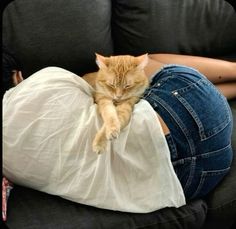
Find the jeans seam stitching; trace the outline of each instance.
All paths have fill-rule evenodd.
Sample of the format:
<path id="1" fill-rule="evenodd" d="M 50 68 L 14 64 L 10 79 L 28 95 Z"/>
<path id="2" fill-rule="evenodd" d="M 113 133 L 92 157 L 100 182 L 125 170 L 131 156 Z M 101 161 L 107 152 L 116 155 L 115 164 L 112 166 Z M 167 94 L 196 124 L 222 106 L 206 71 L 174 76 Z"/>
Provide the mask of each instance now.
<path id="1" fill-rule="evenodd" d="M 153 95 L 151 99 L 155 101 L 163 107 L 163 109 L 165 109 L 175 121 L 176 124 L 178 125 L 185 136 L 185 139 L 186 137 L 190 149 L 191 155 L 195 155 L 195 149 L 194 145 L 190 136 L 188 130 L 185 126 L 182 121 L 169 105 L 164 101 L 160 98 L 154 94 Z"/>
<path id="2" fill-rule="evenodd" d="M 213 155 L 217 153 L 219 153 L 223 150 L 225 150 L 231 147 L 231 143 L 228 144 L 228 145 L 220 149 L 213 151 L 207 152 L 203 154 L 199 155 L 199 157 L 204 158 L 209 158 L 213 153 Z"/>
<path id="3" fill-rule="evenodd" d="M 177 94 L 176 98 L 181 101 L 181 102 L 193 118 L 199 129 L 199 134 L 201 138 L 201 139 L 205 137 L 204 130 L 204 128 L 201 122 L 201 121 L 196 113 L 192 107 L 182 96 L 178 95 Z"/>
<path id="4" fill-rule="evenodd" d="M 184 189 L 184 192 L 188 191 L 187 190 L 190 186 L 192 182 L 192 180 L 194 176 L 196 164 L 196 157 L 192 157 L 191 167 L 187 181 L 183 189 Z"/>

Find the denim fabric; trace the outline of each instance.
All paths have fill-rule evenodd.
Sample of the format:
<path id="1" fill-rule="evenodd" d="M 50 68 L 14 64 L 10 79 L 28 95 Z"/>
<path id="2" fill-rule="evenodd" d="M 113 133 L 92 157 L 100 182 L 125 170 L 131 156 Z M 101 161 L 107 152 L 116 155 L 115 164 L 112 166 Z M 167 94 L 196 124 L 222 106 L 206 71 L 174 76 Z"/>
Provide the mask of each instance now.
<path id="1" fill-rule="evenodd" d="M 162 118 L 170 130 L 170 134 L 166 135 L 166 139 L 170 150 L 172 163 L 183 188 L 186 198 L 191 199 L 205 196 L 208 193 L 216 186 L 229 171 L 233 153 L 231 145 L 232 123 L 232 115 L 226 99 L 206 77 L 194 69 L 188 67 L 177 65 L 167 65 L 160 70 L 153 78 L 150 87 L 146 91 L 143 98 L 147 100 Z"/>

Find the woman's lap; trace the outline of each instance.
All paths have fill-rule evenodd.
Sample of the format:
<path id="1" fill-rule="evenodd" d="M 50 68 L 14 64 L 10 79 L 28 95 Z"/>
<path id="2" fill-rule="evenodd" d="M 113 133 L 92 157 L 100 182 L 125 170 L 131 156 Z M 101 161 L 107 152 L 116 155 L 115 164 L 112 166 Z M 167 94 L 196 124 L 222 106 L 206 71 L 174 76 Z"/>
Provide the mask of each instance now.
<path id="1" fill-rule="evenodd" d="M 232 116 L 226 100 L 210 82 L 206 78 L 194 69 L 176 65 L 168 65 L 156 74 L 153 79 L 150 88 L 145 92 L 144 97 L 153 107 L 162 118 L 170 130 L 170 134 L 166 136 L 170 151 L 172 163 L 184 190 L 187 199 L 203 196 L 213 189 L 216 185 L 224 176 L 228 172 L 232 159 L 231 137 L 232 129 Z"/>

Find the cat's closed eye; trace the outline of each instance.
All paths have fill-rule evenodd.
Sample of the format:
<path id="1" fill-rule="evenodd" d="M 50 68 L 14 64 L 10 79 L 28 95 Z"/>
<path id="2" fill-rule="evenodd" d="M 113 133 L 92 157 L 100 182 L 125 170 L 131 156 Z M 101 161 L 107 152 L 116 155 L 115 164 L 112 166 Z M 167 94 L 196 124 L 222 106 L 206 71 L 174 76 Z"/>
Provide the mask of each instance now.
<path id="1" fill-rule="evenodd" d="M 134 86 L 130 84 L 126 84 L 128 85 L 124 85 L 124 89 L 128 89 Z"/>
<path id="2" fill-rule="evenodd" d="M 111 83 L 107 82 L 109 83 L 106 83 L 107 86 L 111 88 L 115 88 L 115 85 Z"/>

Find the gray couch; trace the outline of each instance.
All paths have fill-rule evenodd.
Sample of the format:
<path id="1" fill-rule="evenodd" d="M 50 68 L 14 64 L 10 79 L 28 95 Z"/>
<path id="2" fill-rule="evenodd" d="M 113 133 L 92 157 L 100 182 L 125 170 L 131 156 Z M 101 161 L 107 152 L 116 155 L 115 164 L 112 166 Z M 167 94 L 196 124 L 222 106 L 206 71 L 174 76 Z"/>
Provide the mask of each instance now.
<path id="1" fill-rule="evenodd" d="M 67 69 L 80 75 L 97 69 L 94 60 L 96 52 L 105 55 L 130 54 L 135 55 L 146 53 L 177 53 L 213 57 L 236 60 L 236 13 L 231 1 L 218 0 L 119 0 L 16 0 L 7 5 L 3 13 L 3 43 L 16 53 L 17 58 L 21 60 L 23 75 L 27 77 L 36 71 L 47 66 L 57 66 Z M 229 173 L 221 183 L 205 198 L 191 201 L 179 209 L 167 208 L 147 214 L 132 214 L 99 209 L 75 203 L 27 188 L 16 185 L 10 196 L 7 226 L 12 229 L 52 229 L 56 228 L 67 229 L 88 229 L 105 228 L 110 229 L 159 228 L 163 229 L 167 228 L 206 229 L 211 228 L 220 229 L 235 228 L 236 204 L 236 160 L 234 159 Z M 236 122 L 236 100 L 230 102 L 235 124 Z M 233 141 L 234 153 L 236 153 L 236 128 L 234 128 Z"/>

